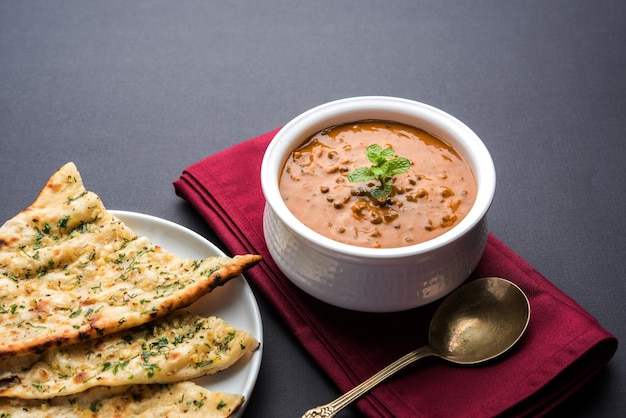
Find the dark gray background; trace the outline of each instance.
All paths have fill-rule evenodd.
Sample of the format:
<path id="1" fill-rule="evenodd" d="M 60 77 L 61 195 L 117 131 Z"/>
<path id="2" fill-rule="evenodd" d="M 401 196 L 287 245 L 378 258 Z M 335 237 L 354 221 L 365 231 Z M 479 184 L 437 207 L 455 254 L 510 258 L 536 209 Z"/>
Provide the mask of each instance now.
<path id="1" fill-rule="evenodd" d="M 0 1 L 0 223 L 29 205 L 52 172 L 68 160 L 76 162 L 88 187 L 99 194 L 107 207 L 147 213 L 180 223 L 213 240 L 213 234 L 194 210 L 174 194 L 172 183 L 185 167 L 210 154 L 277 127 L 311 107 L 338 98 L 372 94 L 404 97 L 434 105 L 460 118 L 484 140 L 495 161 L 499 185 L 489 217 L 491 231 L 623 340 L 626 336 L 625 211 L 626 60 L 626 2 L 595 0 L 491 0 L 469 1 L 435 0 L 212 1 Z M 258 296 L 265 328 L 263 365 L 246 417 L 296 417 L 308 408 L 335 397 L 338 392 L 298 344 L 266 301 Z M 626 409 L 626 358 L 621 348 L 606 369 L 558 410 L 557 416 L 617 416 Z M 359 416 L 353 409 L 341 416 Z"/>

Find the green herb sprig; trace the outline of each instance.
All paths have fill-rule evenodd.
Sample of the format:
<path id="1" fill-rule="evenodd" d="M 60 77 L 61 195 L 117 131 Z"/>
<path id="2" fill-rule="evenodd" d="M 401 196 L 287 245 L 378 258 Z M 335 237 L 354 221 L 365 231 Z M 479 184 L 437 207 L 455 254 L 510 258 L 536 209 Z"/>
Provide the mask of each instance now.
<path id="1" fill-rule="evenodd" d="M 381 186 L 373 186 L 369 192 L 370 196 L 380 201 L 385 200 L 392 190 L 392 179 L 394 175 L 406 172 L 411 167 L 411 161 L 404 157 L 394 157 L 395 152 L 391 147 L 383 148 L 375 143 L 367 147 L 366 152 L 366 156 L 373 166 L 367 167 L 360 167 L 349 173 L 347 177 L 350 182 L 360 182 L 372 180 L 378 180 Z"/>

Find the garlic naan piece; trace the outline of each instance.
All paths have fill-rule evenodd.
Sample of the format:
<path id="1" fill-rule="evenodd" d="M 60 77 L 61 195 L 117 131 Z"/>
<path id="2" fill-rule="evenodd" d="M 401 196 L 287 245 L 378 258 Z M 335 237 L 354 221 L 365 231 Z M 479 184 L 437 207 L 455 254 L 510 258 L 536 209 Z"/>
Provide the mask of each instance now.
<path id="1" fill-rule="evenodd" d="M 25 371 L 17 369 L 4 373 L 6 379 L 0 382 L 0 397 L 15 397 L 29 399 L 45 399 L 81 392 L 96 386 L 115 386 L 133 384 L 168 383 L 191 379 L 225 370 L 240 359 L 258 348 L 259 342 L 249 333 L 236 329 L 220 318 L 214 316 L 206 318 L 184 311 L 179 311 L 162 319 L 132 329 L 116 333 L 97 339 L 64 347 L 47 350 L 35 364 Z"/>
<path id="2" fill-rule="evenodd" d="M 0 415 L 14 418 L 117 418 L 177 418 L 181 416 L 192 418 L 223 418 L 231 416 L 244 403 L 244 396 L 210 391 L 191 382 L 181 382 L 167 385 L 143 385 L 121 386 L 112 388 L 102 387 L 91 389 L 78 395 L 59 397 L 48 400 L 29 400 L 6 398 L 0 398 Z"/>
<path id="3" fill-rule="evenodd" d="M 180 258 L 153 244 L 146 237 L 139 237 L 106 209 L 97 195 L 86 190 L 74 163 L 67 163 L 53 175 L 32 205 L 4 224 L 0 230 L 0 357 L 6 357 L 41 352 L 48 348 L 66 345 L 95 338 L 149 322 L 190 304 L 216 287 L 222 285 L 259 262 L 261 257 L 255 254 L 231 257 L 209 257 L 203 260 Z"/>

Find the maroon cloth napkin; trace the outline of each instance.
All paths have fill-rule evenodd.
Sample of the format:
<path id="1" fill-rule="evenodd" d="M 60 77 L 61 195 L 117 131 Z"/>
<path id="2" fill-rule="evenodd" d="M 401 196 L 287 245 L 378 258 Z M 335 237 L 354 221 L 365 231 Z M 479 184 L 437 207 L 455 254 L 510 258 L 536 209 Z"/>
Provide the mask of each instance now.
<path id="1" fill-rule="evenodd" d="M 540 415 L 552 408 L 591 378 L 609 361 L 617 347 L 617 340 L 600 325 L 595 319 L 495 237 L 490 234 L 484 256 L 470 279 L 487 276 L 500 276 L 515 282 L 526 292 L 531 304 L 531 320 L 526 333 L 516 348 L 502 359 L 485 366 L 459 367 L 436 360 L 425 360 L 400 373 L 359 401 L 356 406 L 366 415 L 379 417 L 448 416 Z M 436 304 L 396 313 L 370 313 L 354 312 L 330 306 L 303 293 L 283 276 L 269 255 L 263 236 L 262 223 L 264 200 L 260 185 L 260 168 L 263 154 L 275 130 L 211 156 L 187 168 L 174 183 L 176 193 L 196 207 L 232 254 L 255 253 L 263 255 L 264 261 L 245 274 L 278 311 L 302 345 L 343 392 L 348 390 L 397 358 L 427 342 L 428 325 Z M 302 405 L 303 411 L 316 405 Z M 319 399 L 320 405 L 331 399 Z"/>

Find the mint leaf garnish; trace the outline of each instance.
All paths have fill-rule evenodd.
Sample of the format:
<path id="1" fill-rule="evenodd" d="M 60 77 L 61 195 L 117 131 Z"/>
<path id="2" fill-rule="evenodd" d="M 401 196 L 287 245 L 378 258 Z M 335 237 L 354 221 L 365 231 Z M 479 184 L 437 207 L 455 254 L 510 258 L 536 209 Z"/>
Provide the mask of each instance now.
<path id="1" fill-rule="evenodd" d="M 362 182 L 372 180 L 378 180 L 381 186 L 373 186 L 369 192 L 370 196 L 381 201 L 385 199 L 392 192 L 392 179 L 394 175 L 406 172 L 411 167 L 411 161 L 403 157 L 394 157 L 395 152 L 391 147 L 383 148 L 375 143 L 366 148 L 366 156 L 373 166 L 367 167 L 360 167 L 349 173 L 347 177 L 350 182 Z"/>

